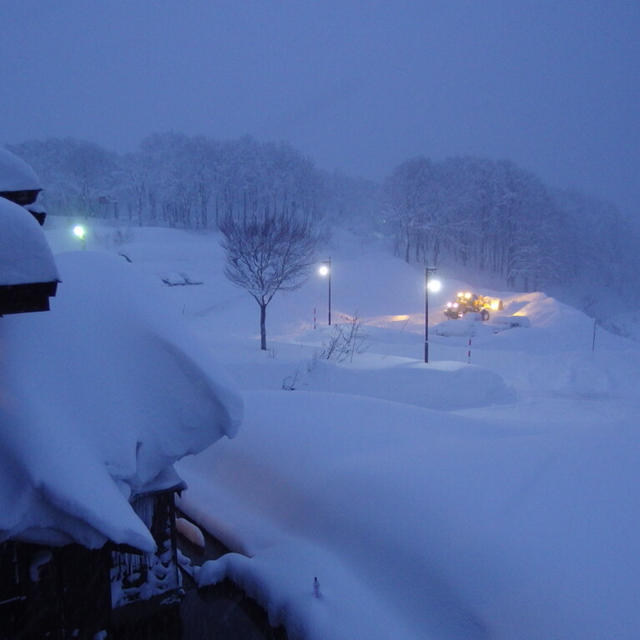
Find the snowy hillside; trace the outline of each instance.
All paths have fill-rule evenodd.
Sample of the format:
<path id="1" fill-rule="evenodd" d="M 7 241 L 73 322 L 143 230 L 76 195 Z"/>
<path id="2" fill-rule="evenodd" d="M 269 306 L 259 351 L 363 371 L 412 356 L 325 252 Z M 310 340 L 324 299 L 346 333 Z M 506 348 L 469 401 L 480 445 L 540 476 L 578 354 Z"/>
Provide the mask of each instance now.
<path id="1" fill-rule="evenodd" d="M 444 320 L 442 305 L 468 284 L 443 271 L 443 291 L 430 295 L 430 364 L 424 364 L 424 274 L 375 245 L 343 234 L 326 251 L 332 260 L 333 316 L 336 322 L 357 316 L 362 342 L 341 362 L 321 358 L 333 334 L 327 325 L 327 282 L 314 275 L 300 291 L 276 296 L 267 311 L 268 352 L 259 351 L 258 306 L 246 293 L 231 286 L 222 273 L 223 256 L 215 235 L 163 229 L 101 229 L 91 230 L 86 247 L 122 255 L 123 263 L 146 273 L 243 392 L 245 418 L 235 439 L 221 441 L 176 466 L 189 485 L 180 504 L 188 515 L 235 551 L 199 570 L 202 585 L 229 575 L 267 607 L 273 623 L 285 622 L 291 637 L 313 640 L 451 638 L 459 639 L 636 638 L 639 626 L 640 516 L 637 422 L 640 345 L 597 328 L 587 316 L 540 293 L 481 292 L 503 298 L 506 314 L 525 316 L 530 326 L 513 328 L 501 321 Z M 74 248 L 68 223 L 60 220 L 46 231 L 54 252 Z"/>

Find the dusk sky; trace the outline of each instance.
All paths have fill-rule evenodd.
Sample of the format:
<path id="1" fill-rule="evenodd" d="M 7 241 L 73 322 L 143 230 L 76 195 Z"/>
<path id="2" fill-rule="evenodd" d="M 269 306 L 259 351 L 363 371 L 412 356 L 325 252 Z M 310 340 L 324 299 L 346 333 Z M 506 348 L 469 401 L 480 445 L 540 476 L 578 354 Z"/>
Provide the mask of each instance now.
<path id="1" fill-rule="evenodd" d="M 321 167 L 379 179 L 407 158 L 421 154 L 439 160 L 456 154 L 510 159 L 554 186 L 573 187 L 612 201 L 631 214 L 640 214 L 640 0 L 442 0 L 388 1 L 162 0 L 0 0 L 0 86 L 2 93 L 1 143 L 67 136 L 94 141 L 114 151 L 132 150 L 150 133 L 172 130 L 224 139 L 250 134 L 261 140 L 287 140 Z"/>

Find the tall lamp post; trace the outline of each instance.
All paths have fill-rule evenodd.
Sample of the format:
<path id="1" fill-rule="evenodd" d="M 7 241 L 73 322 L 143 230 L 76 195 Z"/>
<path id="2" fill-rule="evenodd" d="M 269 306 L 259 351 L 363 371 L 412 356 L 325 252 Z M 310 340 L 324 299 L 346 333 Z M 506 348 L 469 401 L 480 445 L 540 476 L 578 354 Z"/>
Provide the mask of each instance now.
<path id="1" fill-rule="evenodd" d="M 327 277 L 328 281 L 328 325 L 331 326 L 331 258 L 326 259 L 328 260 L 324 260 L 318 270 L 318 273 L 323 277 Z"/>
<path id="2" fill-rule="evenodd" d="M 425 267 L 425 333 L 424 356 L 424 362 L 429 363 L 429 343 L 428 320 L 428 314 L 429 310 L 428 301 L 428 297 L 429 291 L 436 292 L 441 289 L 441 283 L 439 280 L 430 278 L 431 274 L 435 273 L 438 269 L 431 267 Z"/>

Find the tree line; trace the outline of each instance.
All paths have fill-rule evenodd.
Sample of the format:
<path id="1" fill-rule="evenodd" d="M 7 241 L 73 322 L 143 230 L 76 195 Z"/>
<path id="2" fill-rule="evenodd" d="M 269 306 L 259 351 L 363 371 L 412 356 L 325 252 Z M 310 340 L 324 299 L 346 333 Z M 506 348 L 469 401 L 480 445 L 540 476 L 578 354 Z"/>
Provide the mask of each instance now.
<path id="1" fill-rule="evenodd" d="M 383 208 L 395 251 L 406 260 L 437 266 L 442 262 L 453 262 L 481 272 L 497 275 L 513 290 L 535 290 L 573 282 L 582 289 L 588 283 L 592 290 L 599 287 L 628 288 L 628 277 L 638 266 L 636 233 L 630 221 L 613 205 L 574 191 L 547 188 L 539 178 L 510 162 L 467 157 L 453 158 L 437 163 L 419 156 L 398 166 L 384 184 Z"/>
<path id="2" fill-rule="evenodd" d="M 195 229 L 215 228 L 223 215 L 261 210 L 291 214 L 302 210 L 313 216 L 319 215 L 321 183 L 312 162 L 285 143 L 260 143 L 249 137 L 223 142 L 200 136 L 191 137 L 176 133 L 155 134 L 143 140 L 137 152 L 121 155 L 110 152 L 95 144 L 71 139 L 38 141 L 9 146 L 10 150 L 27 160 L 34 168 L 46 186 L 46 205 L 52 214 L 73 215 L 88 218 L 112 218 L 138 225 L 158 225 Z"/>
<path id="3" fill-rule="evenodd" d="M 327 228 L 338 224 L 387 236 L 397 254 L 409 262 L 432 265 L 457 264 L 498 277 L 510 288 L 530 290 L 551 287 L 559 281 L 589 282 L 594 286 L 622 290 L 637 267 L 635 230 L 615 206 L 579 193 L 548 188 L 540 179 L 510 162 L 468 157 L 452 158 L 438 163 L 421 156 L 401 163 L 382 183 L 319 170 L 312 161 L 286 143 L 259 142 L 250 137 L 226 141 L 174 133 L 149 135 L 132 154 L 116 154 L 90 142 L 68 139 L 51 139 L 8 146 L 32 165 L 45 185 L 45 204 L 51 214 L 109 218 L 135 225 L 158 225 L 194 229 L 214 229 L 230 220 L 271 219 L 275 216 L 320 222 Z M 589 301 L 573 300 L 585 307 Z"/>

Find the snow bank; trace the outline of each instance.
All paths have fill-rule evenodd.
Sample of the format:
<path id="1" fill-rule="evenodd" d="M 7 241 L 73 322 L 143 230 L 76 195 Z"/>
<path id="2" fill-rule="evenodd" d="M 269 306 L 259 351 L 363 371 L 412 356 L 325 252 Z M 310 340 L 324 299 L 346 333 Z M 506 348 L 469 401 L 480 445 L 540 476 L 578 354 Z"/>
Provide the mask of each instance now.
<path id="1" fill-rule="evenodd" d="M 508 387 L 500 375 L 488 369 L 458 362 L 440 361 L 428 364 L 412 361 L 389 365 L 371 368 L 361 363 L 370 361 L 365 357 L 361 357 L 357 365 L 337 365 L 320 360 L 316 362 L 310 376 L 309 387 L 315 390 L 355 395 L 362 395 L 420 406 L 427 408 L 450 410 L 514 402 L 516 397 L 514 389 Z"/>
<path id="2" fill-rule="evenodd" d="M 0 468 L 0 536 L 58 543 L 76 541 L 91 547 L 100 546 L 107 539 L 148 550 L 154 545 L 150 535 L 129 505 L 129 495 L 162 485 L 169 467 L 181 456 L 199 451 L 224 435 L 233 436 L 241 418 L 241 401 L 230 389 L 225 376 L 186 334 L 183 324 L 171 316 L 155 282 L 149 282 L 121 258 L 89 252 L 76 252 L 57 257 L 63 281 L 50 312 L 9 317 L 0 320 L 0 448 L 3 464 Z"/>
<path id="3" fill-rule="evenodd" d="M 459 337 L 474 338 L 478 336 L 488 336 L 496 332 L 496 328 L 482 321 L 474 314 L 469 314 L 459 319 L 448 319 L 435 325 L 432 330 L 435 335 L 446 337 Z"/>

